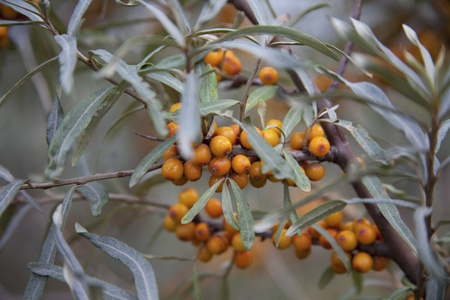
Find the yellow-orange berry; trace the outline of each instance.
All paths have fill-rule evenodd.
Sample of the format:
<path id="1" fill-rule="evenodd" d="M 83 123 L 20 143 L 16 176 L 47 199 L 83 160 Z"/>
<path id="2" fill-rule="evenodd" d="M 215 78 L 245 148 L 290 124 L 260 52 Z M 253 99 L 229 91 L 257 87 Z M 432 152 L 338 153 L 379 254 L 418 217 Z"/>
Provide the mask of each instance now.
<path id="1" fill-rule="evenodd" d="M 187 224 L 178 224 L 175 230 L 175 235 L 176 233 L 177 238 L 183 241 L 189 241 L 193 239 L 195 235 L 195 223 L 191 222 Z"/>
<path id="2" fill-rule="evenodd" d="M 225 156 L 231 153 L 232 148 L 232 144 L 230 140 L 226 137 L 224 136 L 216 136 L 211 140 L 210 145 L 210 149 L 213 155 L 220 157 Z"/>
<path id="3" fill-rule="evenodd" d="M 263 67 L 259 73 L 259 77 L 261 81 L 264 85 L 271 85 L 275 84 L 278 80 L 279 75 L 278 74 L 277 70 L 271 67 Z"/>
<path id="4" fill-rule="evenodd" d="M 292 244 L 293 238 L 294 237 L 290 237 L 286 236 L 287 229 L 282 229 L 279 240 L 278 247 L 276 248 L 281 249 L 285 249 L 289 247 Z M 273 234 L 272 239 L 273 244 L 276 245 L 276 234 Z"/>
<path id="5" fill-rule="evenodd" d="M 373 264 L 372 269 L 375 271 L 381 271 L 385 269 L 387 267 L 388 259 L 387 257 L 378 255 L 374 255 L 372 258 L 373 260 Z"/>
<path id="6" fill-rule="evenodd" d="M 222 68 L 224 72 L 230 75 L 235 75 L 239 73 L 242 69 L 242 65 L 241 62 L 238 57 L 237 57 L 232 53 L 233 52 L 229 50 L 225 52 L 225 57 L 223 61 Z"/>
<path id="7" fill-rule="evenodd" d="M 343 212 L 341 211 L 339 211 L 332 214 L 331 214 L 324 219 L 328 227 L 337 227 L 342 223 L 343 217 Z"/>
<path id="8" fill-rule="evenodd" d="M 336 238 L 337 241 L 344 251 L 351 251 L 357 247 L 358 242 L 355 234 L 351 231 L 344 230 L 339 233 Z"/>
<path id="9" fill-rule="evenodd" d="M 176 203 L 171 206 L 168 213 L 169 215 L 175 222 L 180 223 L 181 220 L 184 216 L 189 210 L 189 209 L 185 204 L 181 203 Z"/>
<path id="10" fill-rule="evenodd" d="M 178 110 L 182 107 L 182 104 L 183 103 L 179 102 L 174 104 L 169 108 L 169 112 L 174 112 Z"/>
<path id="11" fill-rule="evenodd" d="M 234 234 L 234 233 L 239 232 L 238 230 L 231 226 L 228 222 L 224 216 L 223 219 L 223 223 L 224 231 L 227 232 Z M 237 222 L 237 217 L 235 212 L 234 215 L 234 216 Z"/>
<path id="12" fill-rule="evenodd" d="M 214 157 L 211 161 L 208 166 L 209 170 L 212 175 L 221 176 L 225 175 L 229 172 L 231 168 L 231 164 L 230 160 L 226 157 L 222 156 L 223 157 Z"/>
<path id="13" fill-rule="evenodd" d="M 224 51 L 222 50 L 218 50 L 220 51 L 212 51 L 207 54 L 204 59 L 204 61 L 206 64 L 210 64 L 211 66 L 216 67 L 220 65 L 222 61 Z"/>
<path id="14" fill-rule="evenodd" d="M 195 228 L 195 236 L 198 240 L 203 241 L 205 241 L 209 239 L 210 237 L 210 232 L 208 224 L 204 222 L 200 222 L 202 223 L 198 223 Z"/>
<path id="15" fill-rule="evenodd" d="M 322 164 L 318 163 L 311 163 L 307 165 L 305 169 L 306 176 L 312 181 L 318 181 L 323 178 L 323 177 L 325 173 L 325 168 Z"/>
<path id="16" fill-rule="evenodd" d="M 361 217 L 356 219 L 353 222 L 353 231 L 356 232 L 359 226 L 364 224 L 369 225 L 371 225 L 370 219 L 369 221 L 367 218 Z"/>
<path id="17" fill-rule="evenodd" d="M 178 197 L 179 203 L 185 204 L 188 208 L 190 208 L 196 203 L 199 198 L 199 195 L 197 191 L 193 188 L 187 188 L 180 192 Z"/>
<path id="18" fill-rule="evenodd" d="M 233 124 L 228 127 L 232 128 L 235 132 L 237 137 L 238 135 L 239 137 L 240 132 L 240 128 L 239 125 L 235 124 Z"/>
<path id="19" fill-rule="evenodd" d="M 280 138 L 282 134 L 282 133 L 280 129 L 282 129 L 282 125 L 283 125 L 282 121 L 281 121 L 277 119 L 270 119 L 266 124 L 266 125 L 267 130 L 271 130 L 275 132 Z M 275 126 L 277 127 L 272 127 L 268 128 L 270 126 Z"/>
<path id="20" fill-rule="evenodd" d="M 311 226 L 308 226 L 307 231 L 308 229 L 308 233 L 312 236 L 311 237 L 315 239 L 319 239 L 321 235 L 320 233 Z M 316 224 L 325 229 L 327 229 L 327 225 L 325 221 L 323 220 L 319 221 Z"/>
<path id="21" fill-rule="evenodd" d="M 236 252 L 234 258 L 234 263 L 237 267 L 242 269 L 246 268 L 250 266 L 252 261 L 252 255 L 250 251 L 246 251 L 244 252 Z"/>
<path id="22" fill-rule="evenodd" d="M 6 38 L 8 34 L 8 30 L 9 30 L 7 26 L 0 26 L 0 39 Z"/>
<path id="23" fill-rule="evenodd" d="M 249 174 L 250 179 L 257 182 L 257 181 L 261 181 L 265 179 L 266 179 L 266 175 L 262 173 L 262 162 L 260 161 L 255 161 L 257 162 L 253 162 L 250 167 Z"/>
<path id="24" fill-rule="evenodd" d="M 273 147 L 274 147 L 279 144 L 280 140 L 280 138 L 274 131 L 267 129 L 268 130 L 263 130 L 262 133 L 263 138 Z"/>
<path id="25" fill-rule="evenodd" d="M 243 131 L 240 136 L 240 142 L 243 147 L 247 149 L 253 149 L 253 148 L 250 144 L 247 139 L 248 135 L 246 131 Z M 255 126 L 255 130 L 262 136 L 262 132 L 257 128 Z"/>
<path id="26" fill-rule="evenodd" d="M 251 164 L 249 158 L 246 156 L 241 154 L 237 154 L 239 155 L 234 156 L 231 162 L 231 165 L 234 172 L 239 174 L 248 173 L 250 169 Z"/>
<path id="27" fill-rule="evenodd" d="M 241 234 L 242 233 L 238 232 L 234 234 L 233 234 L 231 242 L 231 244 L 235 251 L 242 252 L 243 252 L 247 251 L 244 246 L 241 238 Z"/>
<path id="28" fill-rule="evenodd" d="M 166 137 L 167 138 L 171 137 L 172 136 L 179 130 L 180 126 L 178 123 L 172 122 L 168 124 L 167 123 L 166 128 L 167 128 L 169 132 Z"/>
<path id="29" fill-rule="evenodd" d="M 415 295 L 413 294 L 409 295 L 403 300 L 415 300 Z M 422 298 L 420 298 L 420 300 L 425 300 Z"/>
<path id="30" fill-rule="evenodd" d="M 187 177 L 184 174 L 182 177 L 177 180 L 169 181 L 173 184 L 177 186 L 181 186 L 186 184 L 188 181 Z"/>
<path id="31" fill-rule="evenodd" d="M 306 250 L 301 250 L 295 249 L 295 254 L 298 259 L 304 259 L 308 257 L 311 253 L 311 248 L 310 248 Z"/>
<path id="32" fill-rule="evenodd" d="M 207 245 L 203 245 L 199 248 L 198 252 L 197 257 L 200 261 L 205 262 L 206 262 L 210 261 L 213 256 L 211 252 L 210 253 L 206 246 Z"/>
<path id="33" fill-rule="evenodd" d="M 303 148 L 303 144 L 305 136 L 306 135 L 302 132 L 296 132 L 291 136 L 290 145 L 294 150 L 302 150 Z"/>
<path id="34" fill-rule="evenodd" d="M 163 227 L 167 230 L 171 232 L 174 232 L 177 225 L 177 223 L 170 215 L 166 215 L 163 221 Z"/>
<path id="35" fill-rule="evenodd" d="M 19 13 L 12 8 L 6 5 L 1 5 L 0 8 L 0 13 L 1 17 L 7 20 L 12 20 L 16 19 L 19 15 Z"/>
<path id="36" fill-rule="evenodd" d="M 318 124 L 314 124 L 311 128 L 309 132 L 308 138 L 307 139 L 307 143 L 309 143 L 316 137 L 324 137 L 325 135 L 325 133 L 322 126 Z"/>
<path id="37" fill-rule="evenodd" d="M 221 201 L 217 199 L 213 198 L 209 199 L 205 207 L 205 210 L 210 217 L 213 218 L 218 218 L 223 215 L 222 205 Z"/>
<path id="38" fill-rule="evenodd" d="M 310 142 L 309 147 L 312 154 L 320 157 L 325 155 L 329 152 L 330 148 L 330 144 L 328 140 L 324 137 L 316 137 Z"/>
<path id="39" fill-rule="evenodd" d="M 214 235 L 216 236 L 212 236 L 206 243 L 206 246 L 209 252 L 214 255 L 217 255 L 222 253 L 227 249 L 228 245 L 224 237 L 218 235 Z"/>
<path id="40" fill-rule="evenodd" d="M 319 238 L 319 243 L 323 248 L 327 249 L 331 249 L 332 247 L 331 243 L 322 235 Z M 329 229 L 326 229 L 329 234 L 335 239 L 338 233 L 336 229 L 331 228 L 327 228 Z"/>
<path id="41" fill-rule="evenodd" d="M 341 231 L 347 230 L 349 231 L 353 231 L 353 221 L 349 221 L 345 223 L 341 226 L 340 230 L 341 228 Z"/>
<path id="42" fill-rule="evenodd" d="M 202 166 L 193 163 L 192 160 L 191 160 L 184 162 L 184 174 L 190 182 L 191 181 L 196 181 L 200 179 L 202 175 Z"/>
<path id="43" fill-rule="evenodd" d="M 237 139 L 237 135 L 234 129 L 230 127 L 226 126 L 225 126 L 217 128 L 215 134 L 219 136 L 223 136 L 229 139 L 232 145 L 234 145 L 235 144 Z"/>
<path id="44" fill-rule="evenodd" d="M 165 159 L 167 159 L 175 157 L 179 155 L 178 148 L 176 145 L 173 145 L 170 147 L 164 152 L 163 157 Z"/>
<path id="45" fill-rule="evenodd" d="M 303 231 L 301 236 L 300 237 L 297 233 L 293 238 L 293 243 L 296 250 L 301 251 L 305 251 L 309 249 L 311 249 L 312 244 L 312 240 L 309 234 L 305 231 Z"/>
<path id="46" fill-rule="evenodd" d="M 368 253 L 364 252 L 359 252 L 353 257 L 352 262 L 352 266 L 355 271 L 359 273 L 365 273 L 371 270 L 373 266 L 373 260 L 371 256 Z"/>
<path id="47" fill-rule="evenodd" d="M 244 173 L 242 174 L 233 173 L 229 176 L 230 178 L 230 179 L 234 180 L 240 188 L 240 189 L 244 189 L 248 184 L 249 181 L 248 176 L 248 175 Z"/>
<path id="48" fill-rule="evenodd" d="M 211 175 L 210 179 L 209 180 L 209 187 L 211 187 L 216 183 L 221 180 L 225 178 L 226 177 L 222 176 Z M 221 193 L 223 189 L 223 180 L 219 185 L 216 190 L 217 193 Z"/>
<path id="49" fill-rule="evenodd" d="M 182 162 L 178 159 L 174 158 L 169 158 L 171 159 L 166 160 L 161 168 L 162 176 L 166 179 L 174 181 L 180 179 L 183 175 L 184 171 L 184 167 Z"/>
<path id="50" fill-rule="evenodd" d="M 347 270 L 344 264 L 334 250 L 331 256 L 331 266 L 334 271 L 338 274 L 348 273 L 347 272 Z M 347 252 L 345 253 L 347 257 L 351 262 L 351 257 L 350 253 Z"/>
<path id="51" fill-rule="evenodd" d="M 209 164 L 212 158 L 212 154 L 209 147 L 204 144 L 200 145 L 194 149 L 193 154 L 191 159 L 194 164 L 200 165 L 204 165 Z"/>
<path id="52" fill-rule="evenodd" d="M 376 241 L 377 235 L 375 230 L 372 225 L 362 224 L 357 228 L 357 229 L 355 233 L 358 240 L 361 244 L 365 244 L 368 245 L 372 244 Z"/>

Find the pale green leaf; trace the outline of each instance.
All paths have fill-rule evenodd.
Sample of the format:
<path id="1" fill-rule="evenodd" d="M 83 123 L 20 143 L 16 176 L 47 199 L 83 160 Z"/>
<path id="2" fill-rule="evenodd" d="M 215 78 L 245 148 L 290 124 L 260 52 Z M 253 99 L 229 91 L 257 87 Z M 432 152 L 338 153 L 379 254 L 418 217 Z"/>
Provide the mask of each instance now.
<path id="1" fill-rule="evenodd" d="M 227 2 L 227 0 L 217 0 L 213 1 L 205 1 L 205 2 L 199 15 L 196 22 L 195 29 L 197 30 L 201 28 L 205 25 L 210 21 L 216 17 L 216 16 Z"/>
<path id="2" fill-rule="evenodd" d="M 224 185 L 223 187 L 222 194 L 222 204 L 223 214 L 226 220 L 231 226 L 237 230 L 241 229 L 235 217 L 233 209 L 233 205 L 228 187 L 228 185 Z"/>
<path id="3" fill-rule="evenodd" d="M 193 269 L 193 278 L 194 300 L 202 300 L 203 298 L 201 290 L 200 282 L 199 277 L 197 273 L 195 266 Z"/>
<path id="4" fill-rule="evenodd" d="M 56 35 L 54 38 L 57 43 L 61 46 L 62 50 L 59 55 L 58 58 L 60 66 L 60 77 L 59 77 L 61 85 L 65 93 L 68 94 L 72 91 L 74 79 L 72 74 L 74 73 L 77 60 L 77 45 L 76 38 L 73 36 L 65 34 L 60 35 Z"/>
<path id="5" fill-rule="evenodd" d="M 351 273 L 352 277 L 353 285 L 356 290 L 356 294 L 360 294 L 363 288 L 364 282 L 364 278 L 362 274 L 355 271 L 352 271 Z"/>
<path id="6" fill-rule="evenodd" d="M 21 180 L 17 179 L 8 184 L 1 189 L 0 190 L 0 217 L 9 205 L 19 191 L 22 186 L 28 180 Z"/>
<path id="7" fill-rule="evenodd" d="M 219 101 L 218 94 L 217 80 L 216 76 L 214 72 L 212 72 L 213 68 L 209 65 L 207 65 L 205 70 L 206 72 L 210 71 L 210 73 L 203 77 L 202 80 L 200 90 L 200 98 L 202 103 L 206 103 L 217 102 Z M 204 5 L 208 5 L 210 4 L 206 4 Z"/>
<path id="8" fill-rule="evenodd" d="M 249 95 L 245 109 L 245 114 L 247 114 L 254 106 L 258 105 L 260 101 L 265 101 L 271 99 L 276 93 L 278 89 L 278 86 L 272 85 L 267 85 L 260 87 L 252 91 Z"/>
<path id="9" fill-rule="evenodd" d="M 10 182 L 11 182 L 15 179 L 14 178 L 10 172 L 10 171 L 6 169 L 6 168 L 1 165 L 0 166 L 0 178 L 2 178 L 7 181 Z"/>
<path id="10" fill-rule="evenodd" d="M 216 102 L 212 102 L 200 103 L 199 106 L 200 113 L 203 117 L 204 116 L 218 112 L 226 109 L 230 107 L 239 103 L 239 101 L 230 99 L 224 99 Z"/>
<path id="11" fill-rule="evenodd" d="M 290 153 L 284 150 L 283 151 L 284 156 L 294 175 L 293 179 L 296 185 L 302 190 L 306 192 L 308 192 L 311 190 L 311 186 L 310 181 L 304 172 L 301 168 L 299 164 L 293 157 Z"/>
<path id="12" fill-rule="evenodd" d="M 444 121 L 439 129 L 438 136 L 438 140 L 435 153 L 436 153 L 439 151 L 441 143 L 445 138 L 447 133 L 450 128 L 450 119 L 449 119 L 445 121 Z"/>
<path id="13" fill-rule="evenodd" d="M 159 72 L 152 72 L 145 75 L 145 76 L 154 80 L 162 83 L 172 88 L 178 92 L 183 94 L 184 88 L 183 83 L 178 79 L 174 76 L 168 72 L 161 71 Z"/>
<path id="14" fill-rule="evenodd" d="M 340 259 L 344 264 L 348 272 L 352 271 L 351 262 L 348 258 L 345 251 L 343 250 L 337 242 L 335 238 L 328 233 L 328 231 L 317 224 L 312 224 L 311 226 L 317 231 L 331 244 L 332 248 L 336 253 Z"/>
<path id="15" fill-rule="evenodd" d="M 396 290 L 389 295 L 390 296 L 380 298 L 380 300 L 404 300 L 407 295 L 411 294 L 411 289 L 407 287 L 403 287 L 401 288 Z"/>
<path id="16" fill-rule="evenodd" d="M 185 35 L 189 34 L 191 29 L 190 26 L 189 21 L 185 13 L 185 9 L 181 6 L 178 0 L 167 0 L 169 6 L 174 16 L 179 29 L 180 29 L 183 34 Z"/>
<path id="17" fill-rule="evenodd" d="M 286 136 L 289 136 L 290 134 L 293 130 L 300 122 L 302 118 L 302 116 L 303 108 L 297 107 L 291 107 L 287 114 L 286 115 L 284 120 L 283 121 L 282 130 Z"/>
<path id="18" fill-rule="evenodd" d="M 91 2 L 91 0 L 79 0 L 69 21 L 67 29 L 67 34 L 76 38 L 77 38 L 79 29 L 80 28 L 83 21 L 82 17 L 87 9 Z"/>
<path id="19" fill-rule="evenodd" d="M 51 141 L 59 126 L 62 122 L 64 118 L 64 112 L 60 102 L 60 99 L 57 92 L 55 96 L 51 111 L 48 117 L 47 126 L 46 136 L 47 140 L 47 145 L 50 145 Z"/>
<path id="20" fill-rule="evenodd" d="M 321 290 L 325 288 L 332 280 L 335 277 L 336 273 L 331 267 L 328 267 L 322 274 L 319 280 L 319 282 L 318 286 Z"/>
<path id="21" fill-rule="evenodd" d="M 92 216 L 100 216 L 102 207 L 108 202 L 109 198 L 109 193 L 105 186 L 98 182 L 89 182 L 80 187 L 78 191 L 88 200 Z"/>
<path id="22" fill-rule="evenodd" d="M 19 226 L 24 224 L 22 223 L 24 218 L 27 214 L 33 207 L 31 204 L 27 204 L 19 209 L 11 218 L 8 222 L 2 233 L 0 240 L 0 251 L 1 251 L 10 238 L 14 235 L 14 233 Z"/>
<path id="23" fill-rule="evenodd" d="M 292 27 L 298 22 L 305 16 L 311 12 L 324 7 L 330 7 L 331 5 L 327 3 L 320 3 L 309 7 L 300 13 L 300 14 L 293 18 L 288 22 L 288 26 L 291 27 Z"/>
<path id="24" fill-rule="evenodd" d="M 267 24 L 267 17 L 262 6 L 260 1 L 256 0 L 247 0 L 247 1 L 251 8 L 252 13 L 255 15 L 256 20 L 257 20 L 259 25 L 263 25 Z"/>

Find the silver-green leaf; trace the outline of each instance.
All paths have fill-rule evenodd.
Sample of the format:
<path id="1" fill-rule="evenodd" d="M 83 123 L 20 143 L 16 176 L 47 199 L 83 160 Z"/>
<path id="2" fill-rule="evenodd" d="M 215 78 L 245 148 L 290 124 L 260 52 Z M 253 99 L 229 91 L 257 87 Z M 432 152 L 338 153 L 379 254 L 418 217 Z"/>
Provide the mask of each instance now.
<path id="1" fill-rule="evenodd" d="M 276 93 L 278 89 L 278 86 L 272 85 L 267 85 L 258 88 L 251 92 L 249 95 L 245 109 L 245 114 L 246 114 L 254 107 L 260 103 L 260 101 L 265 101 L 271 99 Z"/>
<path id="2" fill-rule="evenodd" d="M 85 184 L 77 190 L 88 200 L 92 216 L 100 216 L 102 207 L 107 203 L 109 199 L 109 195 L 108 191 L 104 185 L 98 182 L 90 182 Z"/>

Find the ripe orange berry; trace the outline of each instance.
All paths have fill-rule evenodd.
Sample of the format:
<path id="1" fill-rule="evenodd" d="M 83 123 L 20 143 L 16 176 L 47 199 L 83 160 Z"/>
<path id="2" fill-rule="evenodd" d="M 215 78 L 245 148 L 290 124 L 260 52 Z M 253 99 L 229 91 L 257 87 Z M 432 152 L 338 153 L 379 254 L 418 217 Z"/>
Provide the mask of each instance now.
<path id="1" fill-rule="evenodd" d="M 248 176 L 248 175 L 244 173 L 242 174 L 233 173 L 229 176 L 230 178 L 230 179 L 234 180 L 240 188 L 240 189 L 244 189 L 248 184 L 249 181 Z"/>
<path id="2" fill-rule="evenodd" d="M 221 201 L 217 199 L 213 198 L 209 199 L 205 207 L 205 210 L 210 217 L 213 218 L 218 218 L 223 215 L 222 205 Z"/>
<path id="3" fill-rule="evenodd" d="M 189 209 L 185 204 L 181 203 L 175 203 L 177 204 L 173 204 L 169 209 L 168 213 L 169 215 L 175 222 L 180 223 L 181 220 L 184 216 L 189 210 Z"/>
<path id="4" fill-rule="evenodd" d="M 166 137 L 167 138 L 171 137 L 172 136 L 179 130 L 180 126 L 178 123 L 172 122 L 168 124 L 167 123 L 166 128 L 167 128 L 169 132 Z"/>
<path id="5" fill-rule="evenodd" d="M 315 230 L 312 226 L 308 226 L 307 231 L 308 229 L 308 233 L 312 236 L 311 237 L 315 239 L 319 239 L 321 235 L 318 231 Z M 315 223 L 325 229 L 327 229 L 327 225 L 325 221 L 323 220 L 322 220 Z"/>
<path id="6" fill-rule="evenodd" d="M 242 65 L 241 62 L 238 57 L 236 57 L 232 51 L 228 50 L 225 54 L 225 57 L 223 61 L 222 68 L 224 72 L 230 75 L 235 75 L 239 73 L 242 69 Z"/>
<path id="7" fill-rule="evenodd" d="M 309 234 L 305 231 L 303 231 L 301 236 L 300 237 L 297 233 L 293 238 L 293 243 L 296 250 L 301 251 L 305 251 L 309 249 L 311 249 L 312 244 L 312 240 Z"/>
<path id="8" fill-rule="evenodd" d="M 171 232 L 174 232 L 177 225 L 177 223 L 170 215 L 166 215 L 163 221 L 163 227 L 167 230 Z"/>
<path id="9" fill-rule="evenodd" d="M 408 296 L 403 300 L 415 300 L 415 295 L 414 294 L 412 294 Z M 420 298 L 420 300 L 425 300 L 422 298 Z"/>
<path id="10" fill-rule="evenodd" d="M 228 127 L 232 128 L 235 132 L 237 137 L 238 135 L 239 137 L 240 132 L 240 128 L 239 125 L 235 124 L 233 124 Z"/>
<path id="11" fill-rule="evenodd" d="M 216 236 L 212 236 L 206 243 L 206 246 L 209 252 L 214 255 L 217 255 L 222 253 L 227 249 L 228 245 L 224 237 L 218 235 L 214 235 Z"/>
<path id="12" fill-rule="evenodd" d="M 251 186 L 255 187 L 256 188 L 261 188 L 265 186 L 267 182 L 267 177 L 262 180 L 256 181 L 250 178 L 249 181 Z"/>
<path id="13" fill-rule="evenodd" d="M 345 223 L 341 226 L 340 230 L 341 228 L 341 231 L 347 230 L 349 231 L 353 231 L 353 221 L 349 221 Z"/>
<path id="14" fill-rule="evenodd" d="M 163 157 L 165 159 L 167 159 L 175 157 L 179 155 L 178 148 L 176 145 L 173 145 L 170 147 L 164 152 Z"/>
<path id="15" fill-rule="evenodd" d="M 282 125 L 283 125 L 282 121 L 281 121 L 277 119 L 270 119 L 266 124 L 266 129 L 269 126 L 275 126 L 277 127 L 272 127 L 267 129 L 267 130 L 271 130 L 275 132 L 280 138 L 282 134 L 280 129 L 282 129 Z"/>
<path id="16" fill-rule="evenodd" d="M 19 13 L 12 8 L 6 5 L 1 5 L 0 8 L 0 13 L 1 17 L 7 20 L 12 20 L 16 19 L 19 15 Z"/>
<path id="17" fill-rule="evenodd" d="M 245 248 L 241 239 L 241 234 L 242 233 L 238 232 L 234 234 L 233 234 L 231 242 L 231 244 L 235 251 L 242 252 L 248 251 Z"/>
<path id="18" fill-rule="evenodd" d="M 253 149 L 253 148 L 248 141 L 247 138 L 248 135 L 246 131 L 243 131 L 240 136 L 240 141 L 242 146 L 247 149 Z M 255 130 L 262 136 L 262 132 L 257 128 L 255 126 Z"/>
<path id="19" fill-rule="evenodd" d="M 204 222 L 200 222 L 202 223 L 198 223 L 195 228 L 195 236 L 198 240 L 203 241 L 205 241 L 209 239 L 210 237 L 210 232 L 208 224 Z"/>
<path id="20" fill-rule="evenodd" d="M 331 214 L 324 219 L 328 227 L 337 227 L 342 223 L 343 217 L 343 213 L 342 211 L 338 211 L 338 212 Z"/>
<path id="21" fill-rule="evenodd" d="M 320 157 L 325 155 L 329 152 L 330 148 L 330 144 L 328 140 L 324 137 L 316 137 L 310 142 L 309 146 L 311 153 L 315 155 Z"/>
<path id="22" fill-rule="evenodd" d="M 272 85 L 276 83 L 278 79 L 279 76 L 277 70 L 271 67 L 263 67 L 259 73 L 259 77 L 261 81 L 264 85 Z"/>
<path id="23" fill-rule="evenodd" d="M 236 143 L 237 137 L 235 130 L 230 127 L 226 126 L 225 126 L 217 128 L 215 134 L 219 136 L 223 136 L 229 139 L 232 145 L 233 145 Z"/>
<path id="24" fill-rule="evenodd" d="M 355 271 L 359 273 L 365 273 L 371 270 L 373 266 L 373 260 L 371 256 L 368 253 L 364 252 L 359 252 L 353 257 L 352 262 L 352 266 Z"/>
<path id="25" fill-rule="evenodd" d="M 179 179 L 183 176 L 184 171 L 184 167 L 182 162 L 178 159 L 174 158 L 169 158 L 171 159 L 166 160 L 163 165 L 161 169 L 162 175 L 164 178 L 170 180 L 175 181 Z"/>
<path id="26" fill-rule="evenodd" d="M 206 246 L 207 245 L 203 245 L 199 248 L 198 252 L 197 257 L 200 261 L 205 262 L 206 262 L 210 261 L 213 256 L 211 252 L 210 253 Z"/>
<path id="27" fill-rule="evenodd" d="M 331 243 L 322 235 L 319 238 L 319 242 L 322 247 L 326 249 L 331 249 L 332 247 Z M 329 228 L 325 230 L 335 239 L 338 233 L 338 232 L 336 229 Z"/>
<path id="28" fill-rule="evenodd" d="M 234 234 L 235 233 L 239 232 L 238 230 L 231 226 L 225 218 L 224 216 L 223 219 L 223 223 L 224 231 L 227 232 Z M 234 216 L 237 222 L 237 217 L 235 212 L 234 215 Z"/>
<path id="29" fill-rule="evenodd" d="M 237 267 L 242 269 L 246 268 L 250 266 L 252 261 L 252 256 L 250 251 L 246 251 L 244 252 L 236 252 L 234 256 L 234 263 Z"/>
<path id="30" fill-rule="evenodd" d="M 378 255 L 375 255 L 371 258 L 373 258 L 373 264 L 372 269 L 375 271 L 381 271 L 383 270 L 387 267 L 388 259 L 387 257 Z"/>
<path id="31" fill-rule="evenodd" d="M 194 164 L 200 165 L 204 165 L 209 164 L 212 158 L 212 154 L 209 147 L 204 144 L 200 145 L 194 149 L 193 154 L 191 159 Z"/>
<path id="32" fill-rule="evenodd" d="M 227 137 L 223 136 L 216 136 L 211 140 L 210 145 L 210 149 L 213 155 L 220 157 L 225 156 L 231 153 L 232 149 L 232 144 L 230 140 Z"/>
<path id="33" fill-rule="evenodd" d="M 368 245 L 373 244 L 376 240 L 377 235 L 375 230 L 372 225 L 362 224 L 360 225 L 359 225 L 355 233 L 358 240 L 361 244 L 365 244 Z"/>
<path id="34" fill-rule="evenodd" d="M 188 208 L 190 208 L 196 203 L 199 198 L 199 195 L 197 191 L 193 188 L 187 188 L 180 192 L 178 197 L 179 203 L 185 204 Z"/>
<path id="35" fill-rule="evenodd" d="M 292 187 L 296 186 L 296 184 L 294 180 L 288 178 L 284 180 L 286 181 L 284 182 L 286 182 L 288 186 Z"/>
<path id="36" fill-rule="evenodd" d="M 230 160 L 226 157 L 222 156 L 223 157 L 214 157 L 211 161 L 208 166 L 209 170 L 212 175 L 221 176 L 226 175 L 229 171 L 231 168 L 231 164 Z"/>
<path id="37" fill-rule="evenodd" d="M 367 218 L 361 217 L 362 218 L 358 218 L 353 221 L 353 231 L 356 233 L 359 226 L 364 224 L 369 225 L 371 225 L 370 219 L 369 221 Z"/>
<path id="38" fill-rule="evenodd" d="M 212 175 L 209 180 L 209 187 L 211 187 L 220 180 L 225 178 L 224 176 L 220 176 Z M 223 189 L 223 180 L 221 184 L 220 183 L 216 190 L 216 193 L 221 193 Z"/>
<path id="39" fill-rule="evenodd" d="M 240 154 L 234 156 L 231 162 L 231 165 L 234 172 L 239 174 L 248 173 L 250 169 L 251 164 L 249 158 L 244 155 Z"/>
<path id="40" fill-rule="evenodd" d="M 187 177 L 184 174 L 180 179 L 176 180 L 170 181 L 171 183 L 177 186 L 181 186 L 186 184 L 188 181 Z"/>
<path id="41" fill-rule="evenodd" d="M 212 51 L 207 54 L 204 59 L 204 61 L 206 64 L 210 64 L 211 66 L 216 67 L 220 65 L 222 61 L 224 52 L 223 50 L 219 50 L 217 51 Z"/>
<path id="42" fill-rule="evenodd" d="M 174 104 L 169 108 L 169 112 L 174 112 L 178 110 L 182 107 L 182 104 L 183 103 L 179 102 Z"/>
<path id="43" fill-rule="evenodd" d="M 318 124 L 314 124 L 311 128 L 309 132 L 309 134 L 307 139 L 307 143 L 309 143 L 316 137 L 325 137 L 325 133 L 322 126 Z"/>
<path id="44" fill-rule="evenodd" d="M 318 181 L 323 178 L 323 177 L 325 173 L 325 168 L 322 164 L 318 163 L 311 163 L 307 165 L 305 169 L 306 176 L 312 181 Z"/>
<path id="45" fill-rule="evenodd" d="M 202 166 L 193 163 L 192 160 L 191 160 L 184 162 L 184 174 L 189 181 L 196 181 L 200 179 L 202 175 Z"/>
<path id="46" fill-rule="evenodd" d="M 303 144 L 305 136 L 306 135 L 302 132 L 296 132 L 291 136 L 290 145 L 294 150 L 302 150 L 303 148 Z"/>
<path id="47" fill-rule="evenodd" d="M 310 248 L 306 250 L 301 250 L 295 249 L 295 253 L 297 258 L 300 259 L 304 259 L 308 257 L 311 253 L 311 248 Z"/>
<path id="48" fill-rule="evenodd" d="M 3 38 L 7 37 L 8 33 L 9 27 L 5 26 L 1 26 L 0 29 L 0 39 L 4 39 Z"/>
<path id="49" fill-rule="evenodd" d="M 195 223 L 191 222 L 187 224 L 178 224 L 175 230 L 175 235 L 176 233 L 177 238 L 183 241 L 189 241 L 193 239 L 195 235 Z"/>
<path id="50" fill-rule="evenodd" d="M 253 162 L 250 167 L 249 174 L 250 179 L 251 179 L 256 182 L 266 179 L 266 175 L 262 173 L 262 162 L 260 161 L 255 161 L 257 162 Z"/>
<path id="51" fill-rule="evenodd" d="M 278 246 L 277 248 L 280 249 L 285 249 L 289 247 L 292 243 L 293 241 L 293 237 L 290 237 L 286 236 L 287 229 L 283 229 L 280 235 Z M 273 234 L 272 239 L 273 244 L 275 245 L 276 239 L 276 234 Z"/>
<path id="52" fill-rule="evenodd" d="M 344 264 L 334 250 L 331 257 L 331 266 L 334 271 L 338 274 L 343 274 L 347 272 L 347 270 Z M 351 261 L 351 257 L 350 253 L 347 252 L 345 253 L 349 260 Z"/>
<path id="53" fill-rule="evenodd" d="M 337 241 L 344 251 L 351 251 L 357 247 L 358 242 L 355 234 L 351 231 L 344 230 L 339 233 L 336 238 Z"/>
<path id="54" fill-rule="evenodd" d="M 280 140 L 280 138 L 274 131 L 267 129 L 268 130 L 263 130 L 262 133 L 263 138 L 273 147 L 274 147 L 279 144 Z"/>

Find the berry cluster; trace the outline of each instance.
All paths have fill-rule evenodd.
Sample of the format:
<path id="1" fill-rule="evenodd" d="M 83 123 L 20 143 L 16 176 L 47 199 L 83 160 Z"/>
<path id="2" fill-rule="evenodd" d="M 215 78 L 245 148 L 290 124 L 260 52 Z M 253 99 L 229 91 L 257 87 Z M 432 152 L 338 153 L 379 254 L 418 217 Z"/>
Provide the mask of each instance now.
<path id="1" fill-rule="evenodd" d="M 218 82 L 222 80 L 222 76 L 221 75 L 222 71 L 228 75 L 233 76 L 239 73 L 242 69 L 242 64 L 240 60 L 234 53 L 232 50 L 219 50 L 215 51 L 212 51 L 207 54 L 204 59 L 204 62 L 211 65 L 214 69 L 216 73 L 216 77 Z"/>
<path id="2" fill-rule="evenodd" d="M 18 13 L 10 7 L 3 4 L 0 4 L 0 20 L 14 20 L 18 18 L 19 17 L 19 13 Z M 5 47 L 8 43 L 9 42 L 8 33 L 9 27 L 7 26 L 0 26 L 0 48 L 1 48 Z"/>

